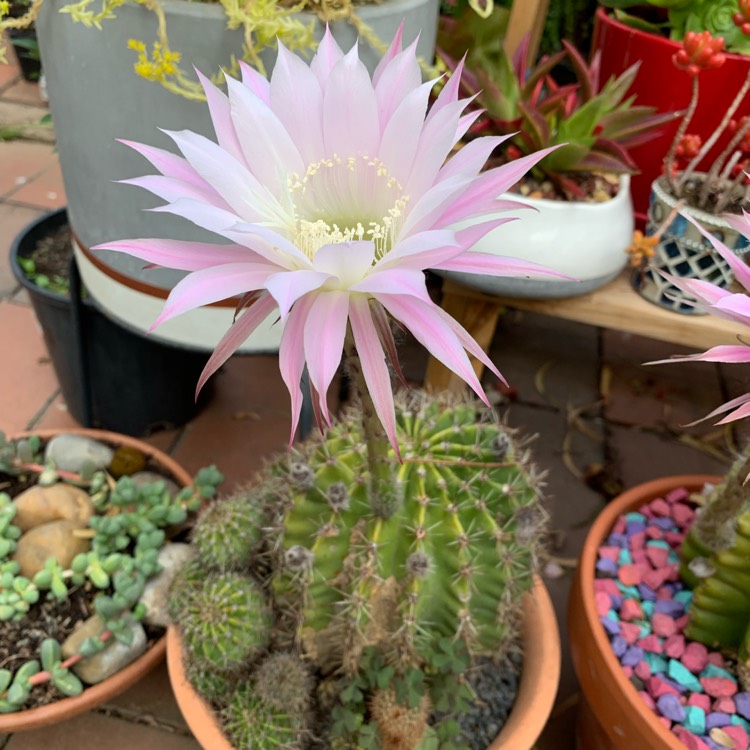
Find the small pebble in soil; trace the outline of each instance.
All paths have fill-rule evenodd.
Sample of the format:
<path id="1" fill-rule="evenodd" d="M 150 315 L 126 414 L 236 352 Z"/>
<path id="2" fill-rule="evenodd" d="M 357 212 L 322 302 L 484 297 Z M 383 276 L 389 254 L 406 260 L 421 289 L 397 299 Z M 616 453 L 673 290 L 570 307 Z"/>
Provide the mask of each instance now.
<path id="1" fill-rule="evenodd" d="M 747 750 L 750 743 L 750 692 L 741 691 L 731 667 L 720 653 L 688 639 L 684 635 L 692 593 L 680 582 L 678 548 L 696 514 L 687 491 L 680 489 L 652 501 L 637 511 L 619 517 L 598 553 L 595 584 L 596 608 L 614 653 L 646 704 L 686 747 L 692 750 Z"/>
<path id="2" fill-rule="evenodd" d="M 460 743 L 472 750 L 486 750 L 492 743 L 503 727 L 513 706 L 518 687 L 523 661 L 522 654 L 513 651 L 508 657 L 498 662 L 488 659 L 480 660 L 477 666 L 470 671 L 468 681 L 478 698 L 471 708 L 455 717 L 462 732 Z M 436 713 L 431 718 L 431 724 L 440 719 Z"/>

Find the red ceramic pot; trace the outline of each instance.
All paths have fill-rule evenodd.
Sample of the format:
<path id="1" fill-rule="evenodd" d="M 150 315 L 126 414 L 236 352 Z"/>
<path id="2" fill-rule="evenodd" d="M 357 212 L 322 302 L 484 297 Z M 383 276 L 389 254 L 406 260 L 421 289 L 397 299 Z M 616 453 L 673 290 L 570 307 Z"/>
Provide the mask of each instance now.
<path id="1" fill-rule="evenodd" d="M 660 113 L 685 109 L 689 103 L 691 88 L 689 76 L 673 66 L 672 57 L 681 46 L 679 42 L 632 28 L 618 21 L 600 7 L 596 15 L 593 49 L 601 51 L 601 81 L 605 82 L 610 76 L 619 74 L 638 61 L 642 63 L 631 92 L 637 95 L 637 104 L 656 107 Z M 750 56 L 727 54 L 725 63 L 721 68 L 700 73 L 700 104 L 687 132 L 700 134 L 704 142 L 717 126 L 745 79 L 750 68 Z M 651 184 L 661 173 L 663 159 L 678 127 L 678 122 L 664 128 L 659 136 L 630 151 L 640 171 L 632 180 L 631 186 L 636 216 L 643 221 L 648 207 Z M 729 139 L 722 138 L 704 161 L 704 166 L 716 158 Z M 738 112 L 738 116 L 750 114 L 750 97 L 746 97 Z"/>

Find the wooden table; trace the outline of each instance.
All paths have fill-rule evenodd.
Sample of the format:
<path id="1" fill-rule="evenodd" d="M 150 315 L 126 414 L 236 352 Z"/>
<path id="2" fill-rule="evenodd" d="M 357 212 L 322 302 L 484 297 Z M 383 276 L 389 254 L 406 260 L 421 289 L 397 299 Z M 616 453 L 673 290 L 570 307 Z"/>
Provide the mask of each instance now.
<path id="1" fill-rule="evenodd" d="M 526 310 L 606 328 L 638 334 L 674 344 L 679 344 L 702 350 L 720 344 L 731 344 L 736 342 L 738 336 L 749 334 L 746 326 L 709 315 L 693 316 L 671 312 L 645 300 L 632 289 L 626 271 L 613 282 L 589 294 L 563 299 L 537 300 L 491 296 L 475 291 L 449 280 L 444 280 L 442 307 L 465 327 L 485 351 L 489 349 L 500 313 L 506 308 Z M 462 390 L 465 382 L 431 356 L 427 370 L 424 387 L 435 390 Z M 475 372 L 481 377 L 483 365 L 472 357 Z"/>

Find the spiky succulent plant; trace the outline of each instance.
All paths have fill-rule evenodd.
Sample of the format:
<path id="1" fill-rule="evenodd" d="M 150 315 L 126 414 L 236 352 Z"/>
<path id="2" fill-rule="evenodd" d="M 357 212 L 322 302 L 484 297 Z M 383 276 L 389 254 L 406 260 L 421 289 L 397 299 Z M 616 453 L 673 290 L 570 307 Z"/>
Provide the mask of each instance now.
<path id="1" fill-rule="evenodd" d="M 563 40 L 563 51 L 542 58 L 536 63 L 528 59 L 528 40 L 524 40 L 511 60 L 500 45 L 473 48 L 469 50 L 461 81 L 461 88 L 467 96 L 476 97 L 476 104 L 484 110 L 486 116 L 471 129 L 476 133 L 512 136 L 501 148 L 509 159 L 543 148 L 565 144 L 534 168 L 537 173 L 552 181 L 572 199 L 582 197 L 582 190 L 569 175 L 576 172 L 633 173 L 637 168 L 627 150 L 654 137 L 657 128 L 675 119 L 675 114 L 657 114 L 654 107 L 634 105 L 634 96 L 626 96 L 638 72 L 638 63 L 600 85 L 598 54 L 589 65 L 574 46 Z M 565 62 L 575 75 L 574 83 L 560 85 L 556 80 L 554 70 Z M 457 69 L 456 59 L 449 54 L 442 53 L 443 62 L 452 70 Z"/>

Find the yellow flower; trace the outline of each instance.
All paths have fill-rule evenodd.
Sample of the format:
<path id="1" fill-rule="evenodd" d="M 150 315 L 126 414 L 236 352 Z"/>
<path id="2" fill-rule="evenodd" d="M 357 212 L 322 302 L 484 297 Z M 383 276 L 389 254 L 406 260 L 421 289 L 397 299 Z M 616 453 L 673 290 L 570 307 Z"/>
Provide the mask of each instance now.
<path id="1" fill-rule="evenodd" d="M 659 235 L 646 236 L 639 230 L 635 229 L 631 245 L 624 251 L 630 255 L 630 263 L 631 267 L 636 268 L 644 264 L 655 255 L 655 248 L 659 241 Z"/>

